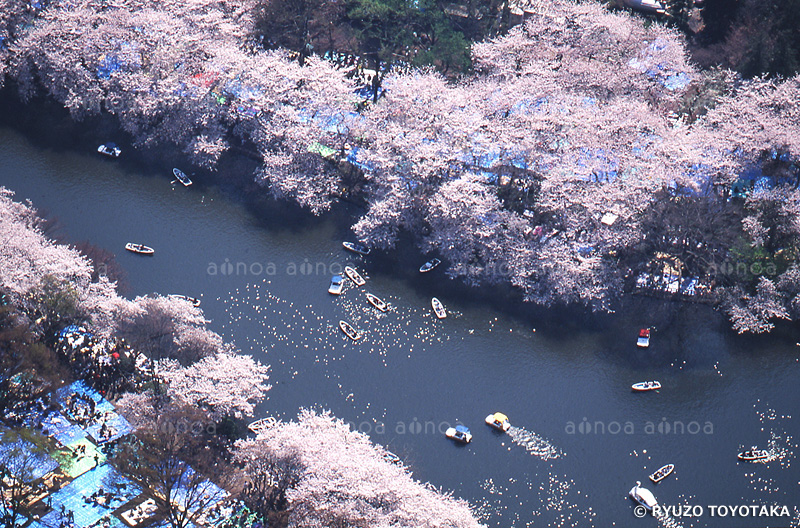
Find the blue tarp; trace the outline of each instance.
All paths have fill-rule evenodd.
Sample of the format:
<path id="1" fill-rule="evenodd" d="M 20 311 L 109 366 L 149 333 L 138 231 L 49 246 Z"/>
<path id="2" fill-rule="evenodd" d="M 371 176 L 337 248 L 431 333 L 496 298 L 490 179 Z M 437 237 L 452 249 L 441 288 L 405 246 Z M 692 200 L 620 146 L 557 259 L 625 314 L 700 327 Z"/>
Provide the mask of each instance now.
<path id="1" fill-rule="evenodd" d="M 61 510 L 62 504 L 66 512 L 73 511 L 75 523 L 78 527 L 89 527 L 106 516 L 117 526 L 122 524 L 111 513 L 142 493 L 141 490 L 133 483 L 123 476 L 108 464 L 104 464 L 83 474 L 58 491 L 51 495 L 51 503 L 53 510 L 40 520 L 44 526 L 59 526 L 61 519 Z M 99 489 L 112 494 L 111 500 L 105 504 L 100 504 L 89 498 Z"/>
<path id="2" fill-rule="evenodd" d="M 774 186 L 772 178 L 764 176 L 758 179 L 754 182 L 753 189 L 754 194 L 762 193 L 770 189 Z"/>
<path id="3" fill-rule="evenodd" d="M 509 110 L 509 114 L 527 114 L 536 111 L 542 111 L 544 106 L 546 105 L 548 101 L 547 97 L 541 97 L 537 99 L 526 98 L 519 101 L 512 106 Z"/>
<path id="4" fill-rule="evenodd" d="M 96 411 L 114 410 L 114 406 L 95 390 L 87 386 L 81 379 L 69 385 L 61 388 L 56 391 L 56 402 L 63 406 L 66 406 L 66 400 L 73 392 L 91 398 L 96 404 Z"/>
<path id="5" fill-rule="evenodd" d="M 365 172 L 365 173 L 370 172 L 374 169 L 373 165 L 365 160 L 362 151 L 359 147 L 352 147 L 348 153 L 346 158 L 349 163 Z"/>
<path id="6" fill-rule="evenodd" d="M 78 336 L 83 335 L 92 337 L 92 334 L 87 331 L 83 328 L 76 325 L 70 325 L 63 328 L 58 334 L 59 340 L 66 338 L 72 335 Z"/>
<path id="7" fill-rule="evenodd" d="M 114 405 L 93 389 L 87 387 L 83 381 L 77 381 L 69 386 L 59 389 L 56 393 L 55 401 L 67 412 L 67 400 L 71 394 L 76 393 L 83 397 L 89 397 L 95 404 L 94 408 L 95 416 L 84 428 L 72 424 L 60 413 L 52 414 L 47 418 L 45 427 L 63 444 L 68 444 L 89 434 L 99 442 L 111 441 L 131 433 L 133 429 L 126 419 L 116 413 Z M 104 436 L 100 434 L 104 422 L 109 432 Z"/>
<path id="8" fill-rule="evenodd" d="M 245 118 L 254 119 L 259 115 L 260 111 L 256 108 L 251 106 L 241 104 L 236 106 L 236 113 Z"/>
<path id="9" fill-rule="evenodd" d="M 42 422 L 43 431 L 52 436 L 63 445 L 68 445 L 86 437 L 86 431 L 82 428 L 72 423 L 64 416 L 60 413 L 56 412 L 48 415 Z"/>
<path id="10" fill-rule="evenodd" d="M 604 149 L 591 149 L 581 148 L 582 160 L 578 160 L 578 165 L 586 169 L 591 168 L 591 173 L 585 175 L 584 179 L 588 181 L 593 181 L 607 183 L 615 181 L 618 175 L 618 163 L 612 152 L 608 152 Z"/>
<path id="11" fill-rule="evenodd" d="M 133 432 L 133 428 L 125 418 L 113 411 L 106 411 L 101 414 L 99 418 L 85 430 L 100 444 L 112 441 L 127 435 Z M 107 431 L 103 435 L 101 431 Z"/>
<path id="12" fill-rule="evenodd" d="M 661 81 L 664 86 L 670 90 L 676 90 L 681 89 L 685 87 L 691 83 L 691 79 L 689 75 L 684 72 L 680 72 L 682 73 L 674 74 L 669 76 L 665 79 Z"/>
<path id="13" fill-rule="evenodd" d="M 141 56 L 138 50 L 138 45 L 127 42 L 112 42 L 112 48 L 117 48 L 114 50 L 110 50 L 100 57 L 100 61 L 97 67 L 97 77 L 100 79 L 109 79 L 113 73 L 125 70 L 129 71 L 141 69 Z"/>
<path id="14" fill-rule="evenodd" d="M 365 85 L 353 91 L 354 93 L 365 100 L 374 100 L 375 96 L 375 89 L 370 85 Z M 379 98 L 385 94 L 387 91 L 379 87 L 377 97 Z"/>

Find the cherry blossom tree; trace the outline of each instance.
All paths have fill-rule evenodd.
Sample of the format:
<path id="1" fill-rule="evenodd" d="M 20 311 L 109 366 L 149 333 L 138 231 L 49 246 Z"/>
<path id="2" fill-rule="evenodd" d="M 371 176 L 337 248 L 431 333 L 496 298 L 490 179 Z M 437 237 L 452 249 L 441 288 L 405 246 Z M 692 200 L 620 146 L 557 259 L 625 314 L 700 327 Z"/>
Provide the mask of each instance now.
<path id="1" fill-rule="evenodd" d="M 0 188 L 0 262 L 0 279 L 4 288 L 23 295 L 29 293 L 47 276 L 51 277 L 56 281 L 67 281 L 82 285 L 88 284 L 91 274 L 89 263 L 75 251 L 65 246 L 56 244 L 45 238 L 37 228 L 38 220 L 31 206 L 12 201 L 12 191 Z"/>
<path id="2" fill-rule="evenodd" d="M 269 366 L 262 365 L 250 356 L 224 351 L 205 358 L 187 367 L 182 366 L 173 360 L 164 360 L 159 363 L 159 376 L 167 382 L 169 393 L 178 397 L 190 404 L 207 410 L 219 418 L 226 416 L 244 417 L 253 415 L 254 404 L 262 400 L 271 387 L 266 382 L 268 378 Z"/>
<path id="3" fill-rule="evenodd" d="M 207 417 L 198 409 L 193 406 L 173 403 L 157 407 L 159 411 L 153 421 L 141 423 L 132 436 L 123 440 L 114 454 L 112 461 L 124 474 L 138 484 L 155 502 L 159 510 L 171 528 L 184 528 L 204 517 L 216 503 L 227 498 L 228 494 L 223 488 L 231 484 L 235 475 L 221 457 L 218 448 L 211 449 L 215 439 L 208 434 Z"/>
<path id="4" fill-rule="evenodd" d="M 255 3 L 247 2 L 116 0 L 100 8 L 86 0 L 41 10 L 15 37 L 2 59 L 25 98 L 43 90 L 68 108 L 76 119 L 104 111 L 114 115 L 139 145 L 176 144 L 199 166 L 212 170 L 234 141 L 252 145 L 263 161 L 253 178 L 272 196 L 292 200 L 320 215 L 344 196 L 366 201 L 368 211 L 354 220 L 353 230 L 360 240 L 373 248 L 393 248 L 402 231 L 412 233 L 425 252 L 436 252 L 451 263 L 448 273 L 469 283 L 508 282 L 521 290 L 527 300 L 541 304 L 576 303 L 607 311 L 624 289 L 626 268 L 645 268 L 655 249 L 646 229 L 658 212 L 652 202 L 675 188 L 696 194 L 730 186 L 752 163 L 764 164 L 767 151 L 798 160 L 798 79 L 744 81 L 725 71 L 710 80 L 687 60 L 685 44 L 677 31 L 593 4 L 558 0 L 534 5 L 525 22 L 499 37 L 472 46 L 473 73 L 454 83 L 427 69 L 388 72 L 383 80 L 384 96 L 377 101 L 363 102 L 345 71 L 312 55 L 299 62 L 285 49 L 260 50 L 253 46 Z M 95 318 L 103 317 L 101 306 L 117 320 L 146 323 L 147 307 L 118 304 L 109 283 L 87 282 Z M 193 324 L 182 325 L 186 340 L 196 343 L 194 360 L 219 346 Z M 772 230 L 751 213 L 732 221 L 757 242 L 760 229 Z M 728 251 L 737 241 L 724 238 L 738 228 L 696 244 Z M 180 332 L 163 343 L 168 358 L 180 353 Z M 757 292 L 755 281 L 740 284 L 748 296 Z M 688 232 L 703 233 L 703 226 L 683 223 Z M 15 15 L 3 18 L 3 29 L 15 24 Z M 21 7 L 4 0 L 16 14 Z"/>
<path id="5" fill-rule="evenodd" d="M 137 297 L 132 303 L 128 303 L 123 312 L 117 314 L 114 327 L 121 337 L 125 338 L 134 348 L 156 359 L 165 358 L 173 358 L 188 364 L 224 349 L 222 338 L 204 327 L 206 322 L 200 309 L 192 306 L 188 301 L 176 297 L 154 296 Z"/>
<path id="6" fill-rule="evenodd" d="M 369 526 L 463 527 L 476 527 L 481 526 L 466 502 L 414 480 L 406 468 L 391 463 L 382 458 L 386 451 L 372 443 L 366 435 L 357 431 L 352 431 L 347 424 L 325 412 L 319 413 L 303 409 L 295 422 L 279 422 L 260 433 L 257 439 L 237 442 L 237 456 L 251 459 L 267 452 L 280 456 L 297 456 L 302 467 L 298 482 L 288 488 L 286 495 L 290 504 L 289 526 L 298 527 L 360 525 Z"/>
<path id="7" fill-rule="evenodd" d="M 22 27 L 33 15 L 34 10 L 29 3 L 22 0 L 0 0 L 0 88 L 2 88 L 5 82 L 5 75 L 10 59 L 10 48 L 23 30 Z"/>
<path id="8" fill-rule="evenodd" d="M 760 277 L 754 294 L 748 293 L 738 286 L 726 290 L 723 294 L 723 307 L 730 318 L 734 329 L 739 333 L 749 332 L 754 333 L 761 333 L 770 331 L 775 326 L 771 319 L 789 319 L 789 314 L 781 301 L 781 297 L 774 282 L 767 278 Z"/>
<path id="9" fill-rule="evenodd" d="M 298 485 L 302 477 L 303 466 L 299 456 L 294 452 L 275 453 L 263 439 L 257 439 L 253 441 L 241 443 L 235 451 L 235 461 L 243 467 L 242 476 L 245 481 L 240 497 L 247 507 L 256 512 L 269 523 L 275 522 L 285 526 L 290 509 L 287 493 Z"/>

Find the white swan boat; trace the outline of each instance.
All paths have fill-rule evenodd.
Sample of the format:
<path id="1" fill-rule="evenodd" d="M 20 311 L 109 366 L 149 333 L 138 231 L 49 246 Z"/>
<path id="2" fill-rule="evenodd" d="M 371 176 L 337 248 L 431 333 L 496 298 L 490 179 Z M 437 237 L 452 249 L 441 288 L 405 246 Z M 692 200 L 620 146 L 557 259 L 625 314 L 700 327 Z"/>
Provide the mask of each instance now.
<path id="1" fill-rule="evenodd" d="M 630 490 L 629 495 L 631 498 L 643 506 L 648 510 L 652 510 L 657 505 L 657 501 L 653 494 L 648 489 L 641 487 L 641 482 L 637 481 L 635 486 Z"/>

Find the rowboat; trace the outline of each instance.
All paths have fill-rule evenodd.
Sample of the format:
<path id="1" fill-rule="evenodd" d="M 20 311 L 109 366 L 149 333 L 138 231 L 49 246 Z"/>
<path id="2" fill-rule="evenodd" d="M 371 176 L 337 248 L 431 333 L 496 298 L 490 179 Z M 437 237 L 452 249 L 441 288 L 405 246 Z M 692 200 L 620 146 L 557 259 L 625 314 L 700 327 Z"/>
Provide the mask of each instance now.
<path id="1" fill-rule="evenodd" d="M 195 307 L 199 307 L 201 302 L 199 299 L 191 297 L 185 295 L 175 294 L 170 294 L 169 297 L 180 299 L 184 300 L 190 303 Z"/>
<path id="2" fill-rule="evenodd" d="M 645 391 L 659 390 L 661 387 L 660 381 L 654 380 L 650 381 L 636 383 L 631 386 L 632 390 L 640 392 Z"/>
<path id="3" fill-rule="evenodd" d="M 658 469 L 658 470 L 649 476 L 650 480 L 654 483 L 658 483 L 659 482 L 668 476 L 673 472 L 674 468 L 674 464 L 667 464 Z"/>
<path id="4" fill-rule="evenodd" d="M 255 421 L 251 423 L 247 426 L 249 430 L 257 435 L 261 432 L 268 429 L 276 424 L 277 420 L 273 417 L 267 417 Z"/>
<path id="5" fill-rule="evenodd" d="M 339 325 L 340 329 L 351 339 L 356 342 L 361 336 L 355 329 L 355 328 L 346 321 L 340 320 Z"/>
<path id="6" fill-rule="evenodd" d="M 192 181 L 184 172 L 177 168 L 173 168 L 173 173 L 177 180 L 181 183 L 186 187 L 192 185 Z"/>
<path id="7" fill-rule="evenodd" d="M 753 447 L 749 450 L 745 451 L 738 454 L 738 459 L 744 461 L 752 461 L 763 460 L 769 458 L 769 452 L 766 450 L 760 450 Z"/>
<path id="8" fill-rule="evenodd" d="M 506 415 L 502 413 L 497 412 L 486 417 L 485 421 L 487 425 L 488 425 L 500 431 L 505 432 L 511 427 L 511 425 Z"/>
<path id="9" fill-rule="evenodd" d="M 436 316 L 440 319 L 447 318 L 447 313 L 442 303 L 438 299 L 434 297 L 431 301 L 432 308 Z"/>
<path id="10" fill-rule="evenodd" d="M 347 241 L 344 241 L 342 244 L 344 248 L 364 256 L 369 255 L 371 249 L 361 244 Z"/>
<path id="11" fill-rule="evenodd" d="M 650 341 L 650 328 L 641 329 L 637 340 L 637 346 L 643 348 L 649 347 Z"/>
<path id="12" fill-rule="evenodd" d="M 469 430 L 466 426 L 460 425 L 456 425 L 455 427 L 451 427 L 447 429 L 445 433 L 446 437 L 458 442 L 465 443 L 471 442 L 472 436 Z"/>
<path id="13" fill-rule="evenodd" d="M 393 453 L 387 450 L 383 455 L 384 460 L 391 463 L 398 465 L 402 464 L 400 457 Z"/>
<path id="14" fill-rule="evenodd" d="M 103 144 L 98 147 L 97 152 L 107 156 L 115 158 L 120 156 L 121 150 L 114 142 L 108 142 L 110 143 Z"/>
<path id="15" fill-rule="evenodd" d="M 422 265 L 418 270 L 422 273 L 426 273 L 432 270 L 438 266 L 442 262 L 437 258 L 433 258 Z"/>
<path id="16" fill-rule="evenodd" d="M 345 274 L 354 282 L 357 287 L 363 286 L 366 282 L 360 274 L 356 270 L 356 269 L 350 266 L 346 266 L 344 269 Z"/>
<path id="17" fill-rule="evenodd" d="M 388 309 L 388 304 L 384 301 L 376 296 L 370 293 L 366 293 L 367 300 L 371 304 L 376 308 L 385 313 Z"/>
<path id="18" fill-rule="evenodd" d="M 154 255 L 154 249 L 150 247 L 146 246 L 142 244 L 130 243 L 126 243 L 125 249 L 138 254 L 147 255 Z"/>

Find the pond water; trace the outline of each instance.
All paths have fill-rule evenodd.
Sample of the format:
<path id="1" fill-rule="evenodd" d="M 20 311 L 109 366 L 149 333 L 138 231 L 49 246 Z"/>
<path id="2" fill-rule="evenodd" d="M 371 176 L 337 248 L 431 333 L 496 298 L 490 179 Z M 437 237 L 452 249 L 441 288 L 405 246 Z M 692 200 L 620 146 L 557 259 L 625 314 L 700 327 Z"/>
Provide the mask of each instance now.
<path id="1" fill-rule="evenodd" d="M 445 278 L 443 265 L 424 276 L 416 270 L 426 257 L 409 248 L 366 258 L 342 250 L 341 241 L 349 238 L 350 212 L 346 206 L 320 219 L 274 201 L 255 205 L 200 174 L 190 188 L 172 184 L 170 161 L 157 168 L 130 160 L 136 154 L 128 148 L 119 161 L 100 157 L 90 145 L 61 145 L 56 141 L 35 141 L 11 126 L 0 127 L 0 183 L 58 220 L 69 240 L 85 240 L 115 253 L 127 273 L 127 295 L 180 293 L 200 298 L 211 327 L 243 351 L 272 366 L 273 389 L 257 414 L 291 420 L 301 406 L 329 409 L 399 455 L 418 477 L 479 505 L 489 526 L 680 526 L 737 527 L 790 526 L 790 518 L 712 517 L 708 505 L 778 504 L 793 507 L 800 503 L 800 473 L 796 459 L 799 362 L 798 332 L 789 325 L 769 337 L 736 337 L 716 312 L 703 305 L 665 302 L 636 297 L 625 301 L 614 315 L 598 316 L 575 310 L 537 310 L 517 303 L 501 289 L 473 290 Z M 705 513 L 699 518 L 636 519 L 627 493 L 638 479 L 665 505 L 702 505 Z M 360 289 L 348 282 L 341 297 L 326 293 L 331 276 L 349 262 L 368 280 Z M 460 422 L 470 427 L 475 438 L 469 446 L 457 446 L 443 436 L 444 427 Z M 505 436 L 485 426 L 483 418 L 497 410 L 506 413 L 514 427 Z M 753 445 L 770 449 L 768 463 L 740 463 L 735 454 Z M 664 387 L 657 393 L 631 393 L 632 382 L 659 379 Z M 347 320 L 366 336 L 358 343 L 350 342 L 338 328 L 338 320 Z M 122 249 L 128 240 L 155 247 L 154 257 L 140 257 Z M 647 476 L 666 463 L 676 464 L 675 473 L 656 486 Z M 641 326 L 655 326 L 650 349 L 637 349 L 636 336 Z M 366 303 L 367 290 L 392 305 L 384 315 Z M 450 312 L 445 320 L 435 319 L 429 304 L 435 294 Z"/>

